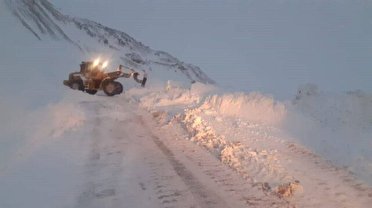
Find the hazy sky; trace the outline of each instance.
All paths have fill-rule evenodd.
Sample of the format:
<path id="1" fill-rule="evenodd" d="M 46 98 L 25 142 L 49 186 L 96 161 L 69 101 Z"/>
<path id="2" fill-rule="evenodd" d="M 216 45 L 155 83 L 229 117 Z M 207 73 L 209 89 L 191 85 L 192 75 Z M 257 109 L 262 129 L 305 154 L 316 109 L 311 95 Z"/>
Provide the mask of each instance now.
<path id="1" fill-rule="evenodd" d="M 298 85 L 308 82 L 316 83 L 325 90 L 340 91 L 356 89 L 361 89 L 372 91 L 372 0 L 311 0 L 307 1 L 293 0 L 264 1 L 258 0 L 253 1 L 245 0 L 127 0 L 51 0 L 54 4 L 63 11 L 72 15 L 86 17 L 126 32 L 138 40 L 155 49 L 167 51 L 184 61 L 198 65 L 208 74 L 222 85 L 249 91 L 254 90 L 271 93 L 279 97 L 288 97 L 294 93 Z"/>

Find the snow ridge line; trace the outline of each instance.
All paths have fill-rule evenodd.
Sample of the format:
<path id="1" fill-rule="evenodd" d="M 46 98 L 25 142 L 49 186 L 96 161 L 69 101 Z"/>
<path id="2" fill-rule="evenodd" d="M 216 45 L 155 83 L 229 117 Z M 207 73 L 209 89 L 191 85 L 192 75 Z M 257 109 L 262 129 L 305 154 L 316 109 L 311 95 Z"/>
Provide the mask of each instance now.
<path id="1" fill-rule="evenodd" d="M 243 178 L 251 182 L 256 187 L 260 187 L 265 193 L 275 195 L 280 198 L 293 196 L 296 191 L 302 191 L 303 188 L 298 180 L 288 174 L 284 169 L 277 165 L 274 165 L 269 162 L 267 153 L 263 154 L 256 151 L 252 151 L 246 146 L 239 142 L 229 142 L 223 137 L 225 136 L 217 135 L 211 127 L 197 115 L 198 109 L 189 109 L 183 114 L 178 114 L 172 119 L 170 123 L 179 123 L 188 133 L 191 141 L 204 148 L 214 155 L 219 160 L 234 170 Z"/>

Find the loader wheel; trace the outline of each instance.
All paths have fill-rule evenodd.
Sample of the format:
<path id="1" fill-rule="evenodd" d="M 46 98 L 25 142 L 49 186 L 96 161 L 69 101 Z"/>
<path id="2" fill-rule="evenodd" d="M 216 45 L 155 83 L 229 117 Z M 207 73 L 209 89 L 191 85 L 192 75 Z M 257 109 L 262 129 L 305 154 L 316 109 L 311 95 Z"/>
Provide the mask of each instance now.
<path id="1" fill-rule="evenodd" d="M 86 89 L 85 91 L 89 94 L 93 95 L 97 93 L 97 90 L 91 89 Z"/>
<path id="2" fill-rule="evenodd" d="M 102 85 L 103 90 L 107 96 L 114 96 L 116 93 L 116 86 L 115 82 L 110 80 L 107 80 L 103 82 Z"/>
<path id="3" fill-rule="evenodd" d="M 121 94 L 123 91 L 123 87 L 121 83 L 116 81 L 114 81 L 115 85 L 115 94 Z"/>
<path id="4" fill-rule="evenodd" d="M 74 80 L 76 81 L 72 81 L 70 85 L 71 88 L 75 90 L 77 90 L 84 91 L 84 87 L 83 82 L 82 80 Z"/>

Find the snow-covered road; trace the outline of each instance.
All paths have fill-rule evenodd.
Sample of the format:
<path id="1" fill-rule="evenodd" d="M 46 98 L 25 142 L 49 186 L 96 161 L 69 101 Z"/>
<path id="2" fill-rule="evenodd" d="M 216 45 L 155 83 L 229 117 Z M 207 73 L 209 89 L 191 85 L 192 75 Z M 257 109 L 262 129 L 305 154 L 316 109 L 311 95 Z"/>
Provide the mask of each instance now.
<path id="1" fill-rule="evenodd" d="M 257 189 L 252 192 L 252 187 L 226 166 L 222 164 L 214 157 L 198 146 L 180 138 L 170 132 L 164 133 L 149 116 L 129 103 L 123 103 L 115 106 L 111 103 L 94 101 L 96 102 L 85 102 L 84 106 L 95 115 L 90 122 L 93 129 L 89 135 L 82 135 L 90 138 L 89 153 L 85 163 L 84 170 L 85 176 L 74 207 L 218 207 L 245 207 L 249 205 L 259 207 L 267 207 L 284 206 L 287 202 L 265 194 Z M 120 112 L 126 112 L 120 116 L 111 116 L 113 107 Z"/>
<path id="2" fill-rule="evenodd" d="M 21 147 L 13 156 L 13 162 L 1 169 L 0 207 L 9 208 L 36 207 L 40 208 L 55 207 L 96 208 L 109 207 L 244 207 L 248 205 L 255 207 L 283 207 L 289 203 L 272 196 L 268 196 L 257 188 L 253 187 L 227 166 L 223 165 L 219 160 L 197 145 L 178 136 L 176 132 L 163 129 L 159 126 L 149 113 L 142 110 L 128 100 L 120 98 L 110 98 L 97 96 L 92 99 L 75 102 L 75 108 L 84 112 L 82 120 L 79 115 L 71 115 L 65 108 L 63 113 L 68 116 L 67 120 L 61 118 L 57 125 L 50 125 L 55 129 L 49 129 L 46 134 L 36 134 L 50 137 L 32 139 L 29 143 Z M 76 124 L 73 128 L 58 132 L 70 123 Z M 63 110 L 55 107 L 55 111 Z M 82 123 L 75 122 L 81 119 Z M 49 128 L 46 124 L 45 129 Z"/>
<path id="3" fill-rule="evenodd" d="M 177 109 L 182 109 L 179 100 L 175 102 L 176 106 L 158 109 L 154 106 L 151 111 L 140 104 L 134 95 L 112 97 L 83 95 L 79 92 L 71 92 L 68 99 L 49 108 L 50 118 L 40 119 L 41 131 L 35 130 L 25 144 L 16 151 L 6 165 L 0 165 L 0 207 L 9 208 L 35 207 L 39 208 L 62 207 L 80 208 L 125 207 L 295 207 L 365 207 L 371 202 L 372 190 L 363 184 L 358 184 L 347 172 L 333 166 L 301 146 L 270 135 L 276 129 L 251 124 L 247 126 L 236 117 L 226 118 L 210 109 L 197 108 L 185 111 L 167 121 L 167 114 Z M 278 189 L 282 183 L 283 190 Z M 142 99 L 145 103 L 150 100 Z"/>

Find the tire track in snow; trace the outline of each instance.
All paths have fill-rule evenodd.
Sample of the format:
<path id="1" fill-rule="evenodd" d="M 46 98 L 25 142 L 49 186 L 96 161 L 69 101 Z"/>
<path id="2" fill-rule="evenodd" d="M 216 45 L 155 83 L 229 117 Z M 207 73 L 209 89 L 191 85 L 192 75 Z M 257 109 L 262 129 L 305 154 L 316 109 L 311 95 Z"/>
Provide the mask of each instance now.
<path id="1" fill-rule="evenodd" d="M 184 157 L 196 166 L 206 178 L 213 182 L 223 196 L 237 203 L 232 207 L 244 207 L 248 206 L 251 207 L 291 207 L 292 205 L 288 202 L 265 192 L 261 186 L 257 186 L 243 179 L 234 171 L 218 160 L 212 157 L 209 153 L 192 143 L 190 143 L 186 140 L 179 140 L 175 149 L 183 150 Z"/>
<path id="2" fill-rule="evenodd" d="M 226 207 L 224 208 L 230 207 L 222 199 L 213 193 L 213 191 L 209 190 L 200 182 L 194 176 L 182 163 L 175 158 L 173 152 L 166 146 L 164 144 L 157 136 L 153 136 L 153 141 L 166 156 L 173 167 L 177 174 L 184 182 L 190 189 L 191 192 L 201 207 Z"/>
<path id="3" fill-rule="evenodd" d="M 92 130 L 87 139 L 91 142 L 90 152 L 87 158 L 86 168 L 85 166 L 86 175 L 81 193 L 77 198 L 76 208 L 127 207 L 162 207 L 166 208 L 175 207 L 229 207 L 224 204 L 220 206 L 215 206 L 222 203 L 209 200 L 212 202 L 202 200 L 195 202 L 197 189 L 204 186 L 193 183 L 196 188 L 192 188 L 191 183 L 185 183 L 185 179 L 179 176 L 180 164 L 175 168 L 169 158 L 157 144 L 152 141 L 152 135 L 150 131 L 147 131 L 145 126 L 141 126 L 140 117 L 135 113 L 127 111 L 134 111 L 128 104 L 124 109 L 111 103 L 101 102 L 93 102 L 88 104 L 88 108 L 93 107 L 90 113 L 95 115 L 91 122 Z M 129 113 L 123 116 L 128 118 L 124 120 L 112 114 L 112 108 L 119 112 L 127 112 Z M 206 193 L 197 193 L 200 195 L 206 195 L 208 200 L 211 194 L 207 191 Z M 190 177 L 189 170 L 185 176 Z M 85 106 L 87 109 L 87 102 Z M 200 190 L 207 190 L 203 188 Z"/>
<path id="4" fill-rule="evenodd" d="M 158 200 L 162 207 L 186 207 L 184 206 L 193 207 L 197 207 L 197 203 L 193 201 L 191 194 L 189 194 L 187 190 L 180 188 L 181 187 L 179 183 L 182 182 L 178 176 L 174 171 L 169 172 L 163 171 L 167 169 L 166 164 L 158 161 L 148 161 L 147 163 L 149 167 L 153 170 L 151 171 L 152 175 L 151 180 L 149 183 L 154 193 L 154 197 Z"/>
<path id="5" fill-rule="evenodd" d="M 81 194 L 77 197 L 76 208 L 100 208 L 105 207 L 110 208 L 123 207 L 158 207 L 154 201 L 148 198 L 148 194 L 146 191 L 146 184 L 143 179 L 144 176 L 140 174 L 145 169 L 142 164 L 137 162 L 143 159 L 141 155 L 141 145 L 136 141 L 137 137 L 129 133 L 130 128 L 122 128 L 130 125 L 133 121 L 133 115 L 130 113 L 116 117 L 112 115 L 112 111 L 129 110 L 131 109 L 121 109 L 117 108 L 109 102 L 105 101 L 96 101 L 94 102 L 84 102 L 85 107 L 92 116 L 90 120 L 91 126 L 91 132 L 86 138 L 90 143 L 90 152 L 88 156 L 85 171 L 84 185 Z M 132 197 L 135 192 L 136 197 Z M 152 204 L 156 206 L 150 206 Z"/>
<path id="6" fill-rule="evenodd" d="M 115 153 L 115 148 L 108 148 L 102 143 L 103 135 L 101 131 L 102 125 L 102 120 L 99 114 L 99 105 L 92 103 L 87 107 L 93 108 L 93 112 L 97 114 L 93 121 L 93 127 L 91 137 L 91 151 L 88 157 L 88 161 L 86 165 L 86 177 L 87 183 L 86 183 L 82 193 L 78 196 L 76 208 L 85 208 L 100 207 L 100 204 L 112 204 L 113 201 L 115 201 L 115 197 L 117 193 L 117 188 L 115 184 L 117 185 L 118 175 L 121 171 L 121 166 L 116 164 L 121 164 L 121 157 L 115 155 L 122 153 L 118 149 Z M 105 174 L 109 169 L 112 174 L 111 178 Z"/>
<path id="7" fill-rule="evenodd" d="M 252 183 L 242 179 L 237 173 L 218 160 L 203 148 L 188 140 L 182 139 L 185 135 L 179 135 L 177 129 L 183 129 L 182 127 L 175 125 L 168 125 L 164 126 L 161 124 L 154 124 L 157 130 L 152 133 L 160 136 L 154 136 L 154 142 L 158 142 L 167 154 L 178 162 L 181 161 L 184 166 L 193 171 L 193 175 L 209 189 L 215 191 L 215 195 L 224 199 L 227 204 L 231 207 L 293 207 L 290 203 L 275 196 L 266 194 L 260 187 L 254 187 Z M 151 123 L 151 119 L 146 119 L 146 122 Z"/>

